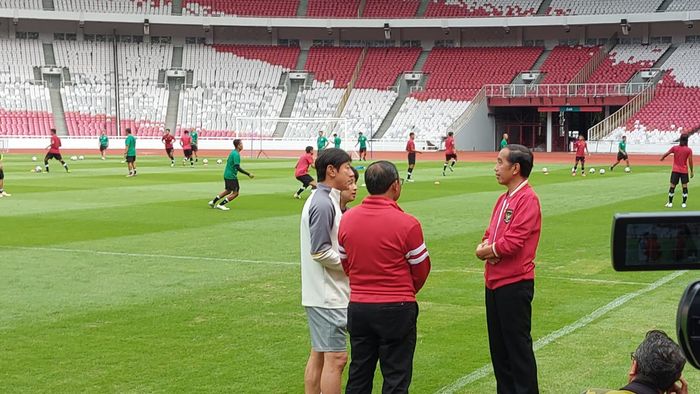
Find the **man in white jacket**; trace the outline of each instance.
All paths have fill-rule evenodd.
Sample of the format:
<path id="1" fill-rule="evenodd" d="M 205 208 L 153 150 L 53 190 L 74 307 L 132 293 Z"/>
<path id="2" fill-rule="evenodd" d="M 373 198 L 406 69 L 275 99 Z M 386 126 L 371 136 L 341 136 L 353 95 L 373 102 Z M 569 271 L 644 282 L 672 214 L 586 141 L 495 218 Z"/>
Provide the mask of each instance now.
<path id="1" fill-rule="evenodd" d="M 342 373 L 347 362 L 346 328 L 347 324 L 347 308 L 349 300 L 349 283 L 341 264 L 338 249 L 338 229 L 341 217 L 340 193 L 349 187 L 353 177 L 350 155 L 340 149 L 332 148 L 321 151 L 315 163 L 317 173 L 318 187 L 307 200 L 302 211 L 300 230 L 301 238 L 301 256 L 302 302 L 307 314 L 312 346 L 305 372 L 305 394 L 340 394 Z"/>

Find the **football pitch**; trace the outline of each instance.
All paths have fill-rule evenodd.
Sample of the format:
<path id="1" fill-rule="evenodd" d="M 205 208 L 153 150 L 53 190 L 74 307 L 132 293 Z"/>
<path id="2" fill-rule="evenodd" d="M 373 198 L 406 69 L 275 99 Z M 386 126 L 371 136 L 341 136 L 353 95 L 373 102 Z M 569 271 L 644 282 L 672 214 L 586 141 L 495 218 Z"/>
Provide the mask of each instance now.
<path id="1" fill-rule="evenodd" d="M 114 157 L 102 162 L 92 155 L 81 161 L 68 161 L 73 173 L 66 174 L 55 160 L 49 173 L 32 173 L 31 154 L 5 156 L 5 189 L 14 195 L 0 200 L 0 392 L 172 392 L 303 393 L 303 373 L 310 345 L 305 315 L 300 303 L 299 218 L 303 202 L 291 197 L 300 185 L 293 177 L 294 160 L 250 160 L 245 153 L 241 166 L 257 175 L 253 180 L 241 176 L 241 196 L 224 212 L 207 207 L 207 201 L 223 189 L 222 168 L 211 156 L 209 166 L 171 168 L 164 157 L 140 157 L 137 178 L 126 178 L 126 166 Z M 625 384 L 631 354 L 649 329 L 663 329 L 675 338 L 675 312 L 683 289 L 698 276 L 692 272 L 615 273 L 610 264 L 610 225 L 614 212 L 665 211 L 670 167 L 636 167 L 627 175 L 620 166 L 607 174 L 571 177 L 569 164 L 542 163 L 535 154 L 536 165 L 530 180 L 542 203 L 543 227 L 537 257 L 536 293 L 533 308 L 533 332 L 541 393 L 579 393 L 589 387 L 619 388 Z M 495 393 L 485 324 L 483 266 L 474 255 L 498 195 L 504 191 L 493 176 L 493 163 L 458 163 L 455 172 L 442 177 L 442 162 L 418 161 L 414 183 L 404 185 L 399 205 L 421 221 L 433 265 L 431 275 L 418 297 L 420 308 L 412 393 Z M 687 365 L 685 375 L 693 392 L 700 386 L 700 374 Z M 700 206 L 700 192 L 690 184 L 689 210 Z M 360 186 L 355 206 L 367 193 Z M 680 210 L 680 194 L 677 190 L 674 210 Z M 382 379 L 376 378 L 374 391 L 378 393 Z M 549 167 L 549 176 L 539 172 L 543 166 Z"/>

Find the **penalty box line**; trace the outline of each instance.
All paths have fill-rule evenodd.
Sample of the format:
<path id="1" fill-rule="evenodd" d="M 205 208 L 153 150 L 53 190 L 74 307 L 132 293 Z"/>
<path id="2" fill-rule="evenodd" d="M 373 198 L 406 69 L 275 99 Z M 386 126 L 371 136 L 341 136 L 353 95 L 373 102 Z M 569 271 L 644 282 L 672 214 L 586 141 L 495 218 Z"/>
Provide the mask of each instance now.
<path id="1" fill-rule="evenodd" d="M 534 350 L 537 351 L 557 340 L 580 329 L 585 327 L 597 319 L 636 298 L 652 291 L 685 274 L 688 271 L 676 271 L 659 279 L 645 287 L 633 292 L 622 295 L 609 303 L 597 309 L 573 323 L 553 332 L 552 332 L 536 341 L 533 345 Z M 449 385 L 442 388 L 435 393 L 439 394 L 451 394 L 476 381 L 488 376 L 493 373 L 491 364 L 485 364 L 484 366 L 458 379 Z"/>

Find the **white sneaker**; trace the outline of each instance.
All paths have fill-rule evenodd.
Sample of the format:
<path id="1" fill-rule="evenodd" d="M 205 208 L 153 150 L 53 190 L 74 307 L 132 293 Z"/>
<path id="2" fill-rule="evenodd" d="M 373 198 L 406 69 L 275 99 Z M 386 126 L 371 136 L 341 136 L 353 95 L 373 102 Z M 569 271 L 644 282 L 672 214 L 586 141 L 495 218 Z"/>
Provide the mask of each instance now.
<path id="1" fill-rule="evenodd" d="M 665 207 L 670 208 L 674 207 L 673 206 L 673 204 L 671 203 L 667 203 L 666 202 Z"/>
<path id="2" fill-rule="evenodd" d="M 172 167 L 170 168 L 174 167 L 174 163 L 171 163 L 170 167 Z"/>
<path id="3" fill-rule="evenodd" d="M 415 182 L 414 179 L 407 179 L 407 182 L 411 182 L 411 183 Z"/>
<path id="4" fill-rule="evenodd" d="M 215 208 L 215 204 L 214 202 L 210 200 L 208 203 L 208 204 L 211 208 Z"/>
<path id="5" fill-rule="evenodd" d="M 228 211 L 231 209 L 223 205 L 216 205 L 216 209 L 218 209 L 224 211 Z"/>
<path id="6" fill-rule="evenodd" d="M 301 199 L 301 196 L 296 193 L 294 193 L 293 198 L 297 199 Z"/>
<path id="7" fill-rule="evenodd" d="M 1 194 L 0 192 L 0 196 L 5 197 L 9 197 L 12 195 L 6 192 L 4 190 Z"/>
<path id="8" fill-rule="evenodd" d="M 686 208 L 687 207 L 686 203 L 682 203 L 682 208 Z"/>

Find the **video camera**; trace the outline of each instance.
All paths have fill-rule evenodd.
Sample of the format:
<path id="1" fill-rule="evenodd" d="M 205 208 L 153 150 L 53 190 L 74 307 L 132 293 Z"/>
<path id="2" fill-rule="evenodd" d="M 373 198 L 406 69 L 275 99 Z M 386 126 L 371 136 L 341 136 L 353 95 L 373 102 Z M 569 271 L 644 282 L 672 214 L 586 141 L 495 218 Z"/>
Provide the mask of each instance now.
<path id="1" fill-rule="evenodd" d="M 696 213 L 636 213 L 616 214 L 613 220 L 611 246 L 613 266 L 616 271 L 686 270 L 700 270 L 700 212 Z M 688 286 L 684 292 L 678 307 L 676 326 L 678 341 L 689 363 L 696 369 L 700 369 L 700 281 L 696 281 Z"/>

